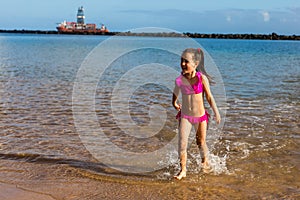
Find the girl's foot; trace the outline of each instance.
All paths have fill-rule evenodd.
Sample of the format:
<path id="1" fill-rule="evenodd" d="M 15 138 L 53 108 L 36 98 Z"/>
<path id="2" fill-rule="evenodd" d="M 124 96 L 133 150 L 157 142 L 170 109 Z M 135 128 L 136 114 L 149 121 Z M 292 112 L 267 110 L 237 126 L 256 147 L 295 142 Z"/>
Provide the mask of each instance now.
<path id="1" fill-rule="evenodd" d="M 186 171 L 182 171 L 176 176 L 174 176 L 175 179 L 180 180 L 181 180 L 181 179 L 186 177 Z"/>
<path id="2" fill-rule="evenodd" d="M 213 170 L 211 166 L 210 166 L 208 162 L 203 162 L 201 165 L 202 171 L 205 173 L 209 173 Z"/>

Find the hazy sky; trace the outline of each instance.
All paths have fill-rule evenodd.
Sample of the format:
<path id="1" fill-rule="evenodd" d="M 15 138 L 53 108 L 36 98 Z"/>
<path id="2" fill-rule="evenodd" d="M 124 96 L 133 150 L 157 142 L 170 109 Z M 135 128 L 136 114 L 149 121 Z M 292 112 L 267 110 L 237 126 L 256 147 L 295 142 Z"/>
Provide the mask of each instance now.
<path id="1" fill-rule="evenodd" d="M 104 0 L 1 0 L 0 25 L 0 29 L 28 29 L 55 30 L 56 24 L 64 20 L 71 21 L 76 21 L 77 10 L 79 6 L 83 6 L 85 10 L 86 20 L 87 23 L 105 24 L 110 31 L 125 31 L 136 28 L 149 27 L 156 27 L 167 28 L 182 32 L 215 33 L 259 33 L 268 34 L 274 32 L 281 34 L 293 34 L 300 35 L 300 0 Z"/>

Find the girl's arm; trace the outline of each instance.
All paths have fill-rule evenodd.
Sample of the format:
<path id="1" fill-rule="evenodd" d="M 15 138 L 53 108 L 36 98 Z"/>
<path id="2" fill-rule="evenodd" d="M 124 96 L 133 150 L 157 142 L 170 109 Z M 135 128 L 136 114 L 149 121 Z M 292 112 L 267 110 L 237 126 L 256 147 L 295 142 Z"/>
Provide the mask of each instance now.
<path id="1" fill-rule="evenodd" d="M 213 96 L 210 90 L 210 87 L 209 82 L 206 76 L 202 74 L 202 81 L 203 85 L 206 98 L 211 107 L 212 108 L 215 115 L 215 119 L 218 125 L 221 121 L 221 119 L 218 108 L 216 104 Z"/>
<path id="2" fill-rule="evenodd" d="M 178 98 L 180 90 L 179 88 L 175 83 L 175 87 L 173 91 L 172 104 L 175 109 L 179 111 L 181 109 L 181 105 L 177 103 Z"/>

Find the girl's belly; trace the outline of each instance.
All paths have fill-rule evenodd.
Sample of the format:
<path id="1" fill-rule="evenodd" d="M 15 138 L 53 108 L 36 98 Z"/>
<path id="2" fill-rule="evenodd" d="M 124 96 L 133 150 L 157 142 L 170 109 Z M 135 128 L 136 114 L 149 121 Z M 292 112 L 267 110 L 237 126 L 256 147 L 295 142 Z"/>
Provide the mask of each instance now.
<path id="1" fill-rule="evenodd" d="M 182 95 L 182 113 L 184 113 L 186 115 L 198 117 L 202 116 L 206 113 L 205 112 L 204 106 L 202 93 L 198 94 L 188 95 Z"/>

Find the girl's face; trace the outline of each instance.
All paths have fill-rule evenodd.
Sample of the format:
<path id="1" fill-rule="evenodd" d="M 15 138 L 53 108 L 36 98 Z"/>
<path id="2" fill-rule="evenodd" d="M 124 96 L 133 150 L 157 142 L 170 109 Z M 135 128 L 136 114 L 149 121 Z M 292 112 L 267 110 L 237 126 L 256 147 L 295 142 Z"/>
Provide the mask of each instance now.
<path id="1" fill-rule="evenodd" d="M 193 59 L 193 55 L 190 53 L 184 53 L 183 55 L 182 53 L 181 62 L 182 74 L 186 74 L 194 72 L 196 70 L 197 64 Z"/>

